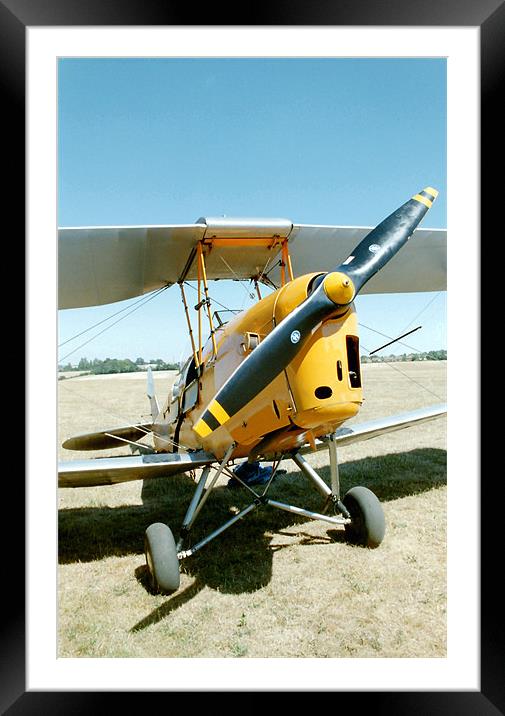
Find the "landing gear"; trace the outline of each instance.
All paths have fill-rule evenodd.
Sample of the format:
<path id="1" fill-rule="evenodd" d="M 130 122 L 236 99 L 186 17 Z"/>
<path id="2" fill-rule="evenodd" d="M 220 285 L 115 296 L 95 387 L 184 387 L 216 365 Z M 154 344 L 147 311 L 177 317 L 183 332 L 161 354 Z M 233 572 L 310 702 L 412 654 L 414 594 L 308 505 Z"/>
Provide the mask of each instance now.
<path id="1" fill-rule="evenodd" d="M 153 523 L 146 529 L 144 548 L 152 591 L 165 593 L 177 590 L 180 585 L 180 569 L 174 537 L 169 527 L 162 523 Z"/>
<path id="2" fill-rule="evenodd" d="M 183 522 L 179 541 L 176 545 L 172 532 L 166 524 L 160 523 L 154 523 L 146 529 L 144 547 L 147 566 L 153 591 L 164 593 L 169 593 L 177 590 L 180 585 L 180 565 L 179 560 L 191 555 L 223 530 L 217 531 L 197 545 L 191 550 L 181 551 L 183 540 L 193 523 L 232 454 L 236 444 L 232 444 L 227 451 L 206 492 L 204 492 L 206 483 L 211 469 L 207 466 L 203 471 Z M 249 510 L 245 510 L 228 522 L 226 526 L 233 523 Z"/>
<path id="3" fill-rule="evenodd" d="M 315 512 L 268 498 L 268 493 L 282 456 L 275 460 L 270 478 L 262 491 L 257 491 L 240 478 L 240 472 L 231 472 L 227 466 L 236 444 L 231 444 L 206 488 L 211 469 L 207 466 L 202 472 L 182 525 L 179 539 L 176 544 L 171 531 L 164 523 L 153 523 L 145 532 L 145 551 L 152 589 L 163 593 L 172 592 L 180 587 L 180 560 L 190 557 L 250 512 L 260 507 L 268 506 L 314 520 L 321 520 L 334 526 L 344 527 L 348 542 L 371 548 L 377 547 L 382 541 L 385 533 L 385 518 L 380 502 L 373 492 L 362 486 L 351 488 L 341 500 L 335 435 L 329 435 L 331 487 L 324 481 L 300 453 L 291 454 L 292 459 L 325 500 L 322 512 Z M 243 486 L 252 497 L 252 502 L 211 533 L 187 549 L 182 549 L 192 526 L 221 474 L 227 474 Z M 331 506 L 334 514 L 327 514 Z"/>
<path id="4" fill-rule="evenodd" d="M 331 489 L 326 484 L 317 474 L 307 461 L 299 453 L 293 456 L 294 461 L 305 475 L 310 479 L 321 494 L 326 497 L 325 512 L 332 504 L 336 515 L 340 515 L 339 523 L 344 525 L 347 540 L 353 544 L 374 548 L 379 546 L 385 536 L 385 519 L 383 510 L 379 500 L 371 490 L 362 486 L 353 487 L 346 494 L 341 502 L 340 497 L 340 485 L 335 434 L 329 435 L 328 444 L 330 461 Z"/>
<path id="5" fill-rule="evenodd" d="M 344 497 L 343 502 L 351 517 L 351 521 L 345 525 L 346 536 L 351 543 L 372 548 L 378 547 L 384 538 L 385 530 L 385 519 L 383 509 L 376 495 L 370 490 L 362 486 L 357 486 L 350 489 Z"/>

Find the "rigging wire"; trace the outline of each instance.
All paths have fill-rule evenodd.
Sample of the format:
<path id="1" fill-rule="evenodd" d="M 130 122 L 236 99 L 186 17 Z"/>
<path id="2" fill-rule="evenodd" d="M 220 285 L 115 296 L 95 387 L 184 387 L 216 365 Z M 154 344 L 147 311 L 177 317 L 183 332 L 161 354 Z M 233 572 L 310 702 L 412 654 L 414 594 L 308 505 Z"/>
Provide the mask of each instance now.
<path id="1" fill-rule="evenodd" d="M 392 337 L 368 326 L 363 323 L 360 322 L 359 325 L 366 329 L 379 335 L 385 338 L 387 338 L 393 340 Z M 399 340 L 395 341 L 408 348 L 416 352 L 417 353 L 421 353 L 420 349 L 416 348 L 413 347 Z M 367 349 L 365 348 L 365 350 L 369 350 Z"/>
<path id="2" fill-rule="evenodd" d="M 394 362 L 388 361 L 382 361 L 385 363 L 409 380 L 425 390 L 435 397 L 443 402 L 445 398 L 443 398 L 426 386 L 420 383 L 397 367 Z M 412 325 L 416 320 L 443 292 L 440 291 L 428 301 L 428 302 L 404 328 L 404 331 Z M 359 325 L 386 338 L 391 338 L 389 336 L 361 323 Z M 412 350 L 416 353 L 422 353 L 419 349 L 413 347 L 401 341 L 397 342 Z M 370 355 L 372 351 L 362 344 L 361 345 Z"/>
<path id="3" fill-rule="evenodd" d="M 60 359 L 59 362 L 64 360 L 99 336 L 163 292 L 170 286 L 165 285 L 146 298 L 142 297 L 131 306 L 126 307 L 61 343 L 58 347 L 60 347 L 129 309 L 127 313 Z M 400 374 L 441 401 L 444 401 L 439 395 L 401 370 L 391 362 L 384 361 Z M 104 410 L 109 414 L 124 421 L 125 418 L 114 413 L 95 401 L 64 384 L 65 389 Z M 415 316 L 405 328 L 408 328 L 443 292 L 439 292 L 436 296 L 432 297 L 425 307 Z M 168 438 L 156 436 L 162 441 L 187 451 L 188 448 Z M 126 420 L 129 426 L 138 430 L 146 435 L 151 435 L 152 431 L 147 430 L 140 426 Z M 387 338 L 391 337 L 364 324 L 360 324 L 366 329 Z M 230 311 L 231 309 L 214 299 L 210 299 L 225 310 Z M 398 341 L 398 342 L 419 354 L 419 349 Z M 266 269 L 270 260 L 269 258 L 260 276 L 267 278 Z M 221 257 L 232 273 L 236 276 L 233 270 L 225 260 Z M 197 291 L 192 285 L 185 281 L 184 284 Z M 361 346 L 370 354 L 372 352 L 365 346 Z M 246 293 L 250 297 L 248 289 L 244 286 Z M 278 263 L 270 268 L 269 274 Z M 243 282 L 237 277 L 240 283 Z"/>
<path id="4" fill-rule="evenodd" d="M 132 309 L 122 317 L 93 336 L 88 340 L 63 357 L 59 362 L 64 360 L 72 354 L 118 323 L 129 315 L 137 310 L 155 298 L 169 287 L 169 285 L 165 285 L 147 297 L 143 297 L 133 304 L 126 307 L 106 318 L 65 342 L 66 343 L 110 319 L 122 313 L 128 309 Z M 87 396 L 74 390 L 69 388 L 67 383 L 62 385 L 67 391 L 76 395 L 94 405 L 100 408 L 110 415 L 127 423 L 129 427 L 135 428 L 146 436 L 152 435 L 152 431 L 150 431 L 111 411 L 102 403 L 98 403 Z M 169 438 L 161 436 L 157 436 L 161 441 L 179 448 L 187 450 L 187 447 L 177 443 Z"/>
<path id="5" fill-rule="evenodd" d="M 234 309 L 231 309 L 218 301 L 211 296 L 209 295 L 210 300 L 222 308 L 227 311 L 231 311 Z M 197 292 L 197 288 L 186 281 L 184 281 L 184 285 L 189 287 L 195 291 L 196 292 Z"/>
<path id="6" fill-rule="evenodd" d="M 420 325 L 415 328 L 411 330 L 395 339 L 391 339 L 388 343 L 384 344 L 370 352 L 370 355 L 374 355 L 374 354 L 395 343 L 400 342 L 401 342 L 400 339 L 417 331 L 423 327 Z"/>
<path id="7" fill-rule="evenodd" d="M 59 364 L 71 355 L 86 345 L 121 321 L 158 296 L 170 286 L 166 285 L 161 289 L 157 292 L 149 296 L 144 302 L 137 306 L 116 321 L 111 324 L 99 332 L 83 343 L 78 346 L 67 354 L 58 360 Z"/>
<path id="8" fill-rule="evenodd" d="M 148 436 L 152 434 L 152 431 L 146 429 L 140 425 L 135 423 L 121 415 L 119 415 L 106 407 L 105 404 L 98 402 L 90 398 L 86 395 L 69 387 L 67 383 L 65 381 L 62 386 L 69 392 L 77 396 L 98 407 L 111 416 L 120 420 L 129 426 L 136 429 L 140 432 L 144 433 L 144 436 Z M 156 436 L 162 441 L 188 451 L 189 448 L 166 437 L 160 436 Z"/>
<path id="9" fill-rule="evenodd" d="M 227 306 L 218 301 L 212 296 L 209 293 L 209 297 L 213 304 L 215 304 L 220 307 L 224 310 L 232 312 L 236 312 L 235 309 L 231 309 Z M 197 288 L 191 284 L 187 281 L 184 281 L 184 285 L 190 287 L 193 291 L 197 292 Z M 262 277 L 266 268 L 271 260 L 271 256 L 267 261 L 264 268 L 259 277 L 258 280 Z M 246 290 L 249 297 L 254 296 L 254 294 L 250 294 L 246 287 Z M 237 279 L 241 283 L 243 284 L 243 280 Z M 271 285 L 276 288 L 273 284 Z"/>
<path id="10" fill-rule="evenodd" d="M 401 332 L 407 330 L 426 309 L 444 292 L 440 291 L 433 297 L 430 300 L 423 309 L 416 314 L 416 315 L 404 328 Z"/>
<path id="11" fill-rule="evenodd" d="M 267 275 L 265 273 L 273 257 L 272 253 L 267 259 L 267 260 L 264 267 L 260 273 L 257 278 L 257 282 L 261 282 L 262 279 L 264 275 Z"/>
<path id="12" fill-rule="evenodd" d="M 223 262 L 235 277 L 235 281 L 236 279 L 244 289 L 249 299 L 253 300 L 255 297 L 253 293 L 249 291 L 242 279 L 240 279 L 236 273 L 226 260 L 225 260 L 223 256 L 221 255 L 220 257 Z"/>
<path id="13" fill-rule="evenodd" d="M 439 395 L 421 383 L 420 383 L 410 376 L 402 371 L 396 366 L 395 366 L 394 362 L 388 361 L 382 361 L 384 363 L 392 368 L 409 380 L 425 390 L 442 402 L 444 402 L 444 398 Z M 372 352 L 367 347 L 362 344 L 360 346 L 370 354 Z"/>
<path id="14" fill-rule="evenodd" d="M 138 304 L 143 301 L 147 301 L 146 296 L 142 296 L 140 299 L 105 318 L 96 323 L 82 331 L 67 339 L 58 345 L 58 348 L 88 332 L 94 328 L 111 319 Z M 164 286 L 153 293 L 158 294 L 168 286 Z"/>
<path id="15" fill-rule="evenodd" d="M 263 271 L 261 277 L 259 277 L 263 279 L 263 282 L 277 290 L 278 286 L 269 278 L 269 274 L 277 267 L 281 266 L 282 264 L 282 260 L 278 260 L 276 263 L 271 266 L 267 272 Z"/>

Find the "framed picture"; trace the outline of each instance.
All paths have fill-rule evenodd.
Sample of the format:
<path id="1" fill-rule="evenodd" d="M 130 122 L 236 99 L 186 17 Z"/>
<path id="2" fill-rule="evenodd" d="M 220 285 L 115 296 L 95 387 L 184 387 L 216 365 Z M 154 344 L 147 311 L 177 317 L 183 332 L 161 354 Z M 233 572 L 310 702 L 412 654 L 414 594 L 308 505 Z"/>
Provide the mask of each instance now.
<path id="1" fill-rule="evenodd" d="M 491 567 L 483 560 L 479 615 L 478 508 L 490 515 L 499 500 L 479 493 L 477 348 L 480 298 L 475 288 L 465 306 L 466 326 L 454 321 L 453 349 L 462 350 L 468 343 L 469 369 L 458 372 L 456 381 L 469 381 L 465 400 L 470 412 L 464 425 L 455 417 L 458 430 L 466 430 L 465 451 L 448 466 L 453 502 L 448 518 L 453 540 L 449 542 L 449 634 L 447 657 L 417 664 L 401 659 L 383 663 L 364 664 L 360 658 L 347 666 L 335 658 L 311 660 L 309 672 L 305 659 L 275 660 L 283 668 L 275 675 L 269 662 L 260 664 L 252 677 L 246 659 L 210 659 L 194 667 L 187 659 L 170 659 L 170 680 L 166 680 L 166 666 L 161 659 L 60 659 L 55 651 L 57 622 L 54 505 L 51 467 L 53 458 L 41 456 L 40 405 L 49 417 L 56 413 L 55 386 L 35 386 L 36 374 L 54 375 L 55 351 L 38 349 L 39 340 L 56 346 L 56 322 L 40 320 L 55 298 L 56 273 L 52 253 L 42 267 L 34 246 L 34 218 L 44 216 L 41 232 L 43 242 L 56 227 L 56 202 L 47 204 L 47 196 L 56 198 L 56 158 L 44 165 L 43 153 L 32 163 L 44 132 L 56 150 L 57 60 L 62 57 L 166 57 L 176 57 L 239 56 L 330 57 L 445 57 L 455 68 L 448 73 L 449 193 L 452 179 L 459 192 L 456 171 L 450 169 L 462 137 L 451 144 L 451 131 L 456 131 L 464 93 L 459 85 L 463 66 L 468 69 L 468 126 L 478 131 L 478 49 L 480 40 L 482 129 L 481 166 L 491 167 L 493 138 L 499 137 L 493 103 L 503 59 L 503 6 L 463 8 L 454 4 L 429 8 L 429 28 L 411 3 L 383 8 L 357 6 L 344 12 L 335 8 L 321 12 L 300 6 L 284 13 L 272 7 L 236 24 L 214 25 L 220 16 L 209 18 L 211 25 L 187 23 L 183 13 L 148 3 L 100 7 L 100 3 L 83 7 L 53 2 L 43 8 L 13 0 L 0 5 L 3 88 L 9 132 L 25 148 L 24 113 L 26 105 L 27 127 L 33 128 L 33 107 L 39 107 L 44 92 L 54 120 L 39 116 L 43 131 L 38 135 L 28 133 L 27 212 L 28 252 L 28 433 L 26 439 L 28 478 L 26 485 L 15 481 L 8 488 L 11 505 L 27 503 L 27 546 L 26 615 L 19 591 L 25 575 L 22 528 L 16 535 L 9 580 L 18 587 L 7 594 L 9 621 L 3 628 L 2 705 L 10 714 L 54 709 L 90 710 L 98 700 L 119 696 L 121 692 L 204 691 L 336 691 L 339 698 L 373 699 L 382 711 L 411 712 L 495 713 L 505 707 L 501 676 L 502 646 L 496 638 L 499 614 Z M 478 157 L 479 137 L 469 140 L 473 181 L 466 220 L 449 212 L 449 260 L 460 261 L 450 239 L 461 230 L 469 277 L 478 286 Z M 19 149 L 9 188 L 9 214 L 20 216 L 24 209 L 19 188 L 26 179 Z M 461 511 L 466 509 L 472 525 L 465 539 L 469 579 L 462 593 L 462 569 L 454 527 L 462 525 Z M 481 511 L 481 556 L 491 552 L 497 537 L 497 521 L 484 519 Z M 483 218 L 498 189 L 488 182 L 480 200 Z M 41 273 L 46 280 L 46 302 L 40 314 L 33 311 L 43 285 Z M 456 472 L 466 465 L 464 494 L 458 493 Z M 460 300 L 467 284 L 458 273 L 453 294 Z M 415 667 L 428 669 L 425 683 L 411 678 Z M 33 470 L 38 461 L 45 485 L 35 485 Z M 50 445 L 55 428 L 47 428 L 44 416 L 44 439 Z M 51 188 L 48 195 L 37 191 L 45 179 Z M 383 669 L 386 676 L 381 683 L 371 672 Z M 456 661 L 466 647 L 471 653 L 465 661 Z M 459 308 L 449 306 L 449 325 Z M 466 637 L 460 630 L 465 622 L 469 628 Z M 344 669 L 337 682 L 331 674 Z M 455 390 L 453 406 L 460 412 Z M 37 373 L 32 360 L 37 351 Z M 225 30 L 237 27 L 233 37 Z"/>

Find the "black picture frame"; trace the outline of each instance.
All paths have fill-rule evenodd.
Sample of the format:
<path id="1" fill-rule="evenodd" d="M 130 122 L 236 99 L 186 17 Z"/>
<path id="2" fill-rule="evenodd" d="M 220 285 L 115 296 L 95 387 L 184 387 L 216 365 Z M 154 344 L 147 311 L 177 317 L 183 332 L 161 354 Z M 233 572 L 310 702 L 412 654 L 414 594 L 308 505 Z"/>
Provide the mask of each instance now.
<path id="1" fill-rule="evenodd" d="M 505 0 L 427 0 L 420 4 L 411 0 L 355 0 L 351 3 L 333 0 L 278 2 L 271 1 L 242 8 L 242 15 L 233 14 L 228 7 L 200 6 L 197 12 L 199 25 L 272 25 L 413 26 L 480 27 L 481 46 L 481 237 L 494 236 L 492 221 L 503 202 L 503 182 L 499 179 L 503 149 L 500 103 L 505 67 Z M 47 26 L 150 25 L 180 26 L 194 25 L 195 7 L 160 0 L 0 0 L 0 84 L 2 96 L 4 136 L 15 150 L 9 165 L 9 182 L 2 195 L 12 224 L 8 235 L 17 237 L 17 244 L 22 250 L 16 264 L 24 261 L 19 218 L 25 215 L 25 56 L 27 27 Z M 494 545 L 500 546 L 503 484 L 497 480 L 481 492 L 481 691 L 413 692 L 337 692 L 338 706 L 372 707 L 374 713 L 401 714 L 505 714 L 505 659 L 502 596 L 499 584 L 499 557 L 494 552 Z M 4 617 L 1 623 L 0 660 L 0 709 L 11 715 L 38 713 L 62 714 L 101 713 L 119 706 L 118 698 L 127 697 L 129 710 L 133 710 L 158 693 L 48 691 L 26 692 L 25 671 L 24 532 L 19 524 L 4 531 L 5 558 Z M 25 500 L 25 485 L 18 470 L 11 470 L 10 480 L 3 482 L 7 497 L 4 503 L 22 510 Z M 481 455 L 491 448 L 490 433 L 480 435 Z M 16 306 L 14 322 L 19 323 L 19 310 Z M 470 297 L 475 300 L 478 293 L 474 286 Z M 26 435 L 26 450 L 31 449 Z"/>

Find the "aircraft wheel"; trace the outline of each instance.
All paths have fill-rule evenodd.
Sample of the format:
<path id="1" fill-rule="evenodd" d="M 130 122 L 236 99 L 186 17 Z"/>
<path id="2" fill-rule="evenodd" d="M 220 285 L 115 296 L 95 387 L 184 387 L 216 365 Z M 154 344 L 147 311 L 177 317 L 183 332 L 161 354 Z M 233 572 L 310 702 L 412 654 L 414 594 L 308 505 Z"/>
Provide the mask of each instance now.
<path id="1" fill-rule="evenodd" d="M 351 543 L 372 548 L 379 546 L 383 539 L 385 532 L 385 516 L 380 502 L 372 491 L 362 486 L 358 486 L 350 489 L 344 497 L 343 502 L 351 516 L 352 520 L 350 524 L 345 525 L 346 536 Z"/>
<path id="2" fill-rule="evenodd" d="M 163 593 L 172 592 L 178 589 L 180 585 L 180 570 L 175 541 L 172 533 L 169 527 L 162 523 L 154 523 L 149 526 L 145 533 L 144 550 L 152 588 L 154 591 Z"/>

